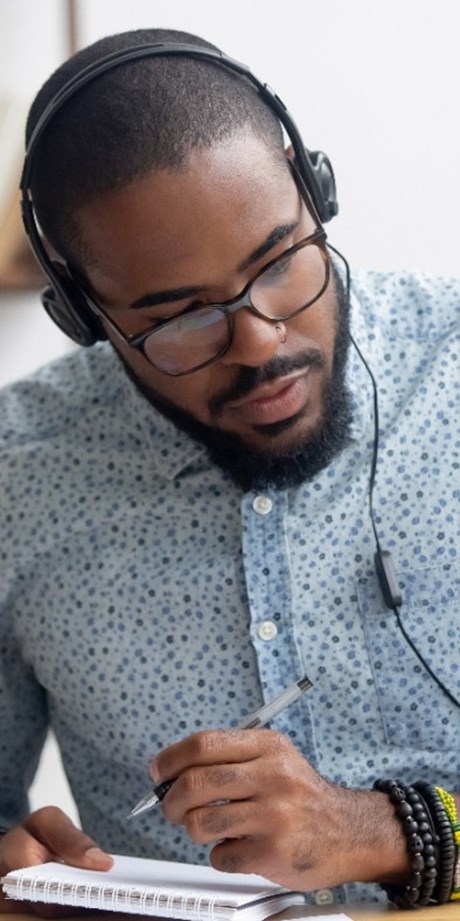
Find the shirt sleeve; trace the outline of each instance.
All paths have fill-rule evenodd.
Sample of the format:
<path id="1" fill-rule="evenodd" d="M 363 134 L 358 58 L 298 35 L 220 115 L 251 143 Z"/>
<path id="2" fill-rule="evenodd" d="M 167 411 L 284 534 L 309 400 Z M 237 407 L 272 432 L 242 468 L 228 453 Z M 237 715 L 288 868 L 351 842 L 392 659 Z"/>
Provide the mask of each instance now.
<path id="1" fill-rule="evenodd" d="M 9 827 L 21 821 L 29 812 L 28 790 L 33 779 L 47 733 L 48 725 L 47 703 L 45 691 L 37 681 L 30 667 L 23 659 L 12 628 L 8 610 L 8 599 L 2 598 L 0 588 L 0 826 Z"/>

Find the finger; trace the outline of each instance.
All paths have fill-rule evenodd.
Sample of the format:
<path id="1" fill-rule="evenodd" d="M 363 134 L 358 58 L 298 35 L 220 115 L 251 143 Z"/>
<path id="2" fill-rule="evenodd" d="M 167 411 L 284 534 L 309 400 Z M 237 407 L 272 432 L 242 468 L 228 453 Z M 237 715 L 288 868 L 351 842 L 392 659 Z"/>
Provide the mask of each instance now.
<path id="1" fill-rule="evenodd" d="M 0 848 L 1 858 L 0 864 L 2 876 L 11 870 L 23 867 L 36 865 L 53 859 L 54 853 L 29 832 L 24 826 L 15 826 L 3 837 Z"/>
<path id="2" fill-rule="evenodd" d="M 257 796 L 259 792 L 258 773 L 251 769 L 252 761 L 235 764 L 225 764 L 190 768 L 185 770 L 175 781 L 162 803 L 163 812 L 167 819 L 176 824 L 184 824 L 186 814 L 192 809 L 221 802 L 248 800 Z"/>
<path id="3" fill-rule="evenodd" d="M 258 796 L 244 800 L 212 803 L 205 806 L 191 809 L 185 813 L 181 821 L 192 840 L 199 844 L 209 844 L 224 838 L 269 841 L 271 852 L 275 854 L 278 850 L 292 845 L 293 841 L 299 839 L 299 829 L 289 807 L 284 803 L 262 801 Z M 267 829 L 276 829 L 276 834 L 271 833 L 267 836 Z"/>
<path id="4" fill-rule="evenodd" d="M 225 872 L 236 873 L 254 873 L 267 876 L 267 865 L 260 852 L 260 842 L 258 837 L 245 837 L 243 838 L 227 838 L 218 842 L 212 849 L 210 853 L 210 862 L 214 868 Z"/>
<path id="5" fill-rule="evenodd" d="M 187 810 L 219 801 L 259 798 L 261 810 L 266 813 L 267 808 L 272 809 L 286 801 L 298 802 L 302 804 L 308 793 L 308 763 L 283 735 L 267 731 L 259 756 L 245 761 L 225 763 L 216 763 L 185 768 L 176 779 L 162 804 L 164 814 L 171 822 L 182 823 Z M 258 730 L 255 735 L 262 734 Z"/>
<path id="6" fill-rule="evenodd" d="M 20 868 L 24 866 L 33 866 L 51 860 L 55 855 L 21 826 L 16 826 L 8 832 L 9 844 L 7 848 L 3 848 L 6 852 L 1 861 L 1 876 L 6 875 L 10 870 Z M 74 907 L 58 906 L 13 899 L 0 892 L 0 913 L 18 913 L 23 915 L 27 913 L 35 914 L 47 918 L 61 918 L 83 913 Z"/>
<path id="7" fill-rule="evenodd" d="M 92 869 L 103 870 L 109 869 L 113 863 L 113 858 L 98 847 L 92 838 L 76 827 L 67 815 L 56 807 L 45 807 L 31 814 L 24 824 L 25 829 L 56 858 L 74 866 L 85 867 Z"/>
<path id="8" fill-rule="evenodd" d="M 258 811 L 251 802 L 238 802 L 212 805 L 191 810 L 185 815 L 184 824 L 190 838 L 196 843 L 202 845 L 207 845 L 225 838 L 235 838 L 251 836 L 260 825 L 260 821 L 257 817 Z"/>
<path id="9" fill-rule="evenodd" d="M 155 782 L 177 778 L 184 769 L 194 766 L 247 761 L 258 757 L 274 745 L 274 739 L 278 734 L 268 730 L 237 730 L 209 730 L 196 733 L 179 742 L 167 747 L 157 754 L 149 766 L 150 774 Z"/>
<path id="10" fill-rule="evenodd" d="M 46 862 L 56 857 L 55 853 L 31 834 L 24 826 L 14 826 L 2 839 L 0 849 L 1 854 L 0 867 L 0 875 L 4 875 L 11 870 Z M 21 914 L 28 913 L 35 914 L 45 918 L 62 918 L 82 913 L 84 912 L 77 909 L 12 899 L 0 892 L 0 912 L 11 914 L 17 913 Z"/>
<path id="11" fill-rule="evenodd" d="M 281 842 L 273 841 L 273 835 L 266 835 L 266 830 L 262 830 L 260 834 L 251 835 L 235 838 L 228 837 L 216 843 L 210 853 L 210 862 L 214 868 L 227 872 L 250 873 L 258 874 L 294 890 L 305 891 L 309 888 L 308 883 L 308 876 L 301 875 L 295 867 L 291 867 L 291 857 Z M 283 875 L 286 879 L 286 862 L 290 868 L 289 884 L 283 883 Z"/>

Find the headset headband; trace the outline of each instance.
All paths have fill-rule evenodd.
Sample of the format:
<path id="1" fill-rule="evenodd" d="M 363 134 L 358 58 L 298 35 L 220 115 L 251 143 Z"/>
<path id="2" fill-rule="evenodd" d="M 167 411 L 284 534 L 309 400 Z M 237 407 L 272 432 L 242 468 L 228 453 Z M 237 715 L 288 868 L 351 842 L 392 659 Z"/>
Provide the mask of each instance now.
<path id="1" fill-rule="evenodd" d="M 245 65 L 215 50 L 193 45 L 176 43 L 146 43 L 110 53 L 84 68 L 60 88 L 41 114 L 33 130 L 27 146 L 20 183 L 22 215 L 25 229 L 35 256 L 51 283 L 42 294 L 43 305 L 51 317 L 66 334 L 80 344 L 89 345 L 107 337 L 84 293 L 74 279 L 64 277 L 56 270 L 45 249 L 36 219 L 30 189 L 35 154 L 40 142 L 50 123 L 66 103 L 82 89 L 100 76 L 124 64 L 146 58 L 165 56 L 180 56 L 206 61 L 236 74 L 252 86 L 264 102 L 277 116 L 292 144 L 298 172 L 308 192 L 320 222 L 325 223 L 338 212 L 334 174 L 331 165 L 325 153 L 305 149 L 301 136 L 290 114 L 281 100 L 266 83 L 261 83 Z"/>
<path id="2" fill-rule="evenodd" d="M 182 56 L 209 61 L 236 73 L 250 82 L 264 102 L 273 110 L 284 127 L 292 143 L 298 167 L 305 181 L 320 219 L 323 223 L 332 218 L 338 211 L 336 197 L 330 200 L 329 212 L 325 213 L 325 202 L 315 169 L 315 161 L 310 159 L 305 149 L 299 132 L 291 115 L 282 101 L 267 83 L 260 82 L 247 66 L 217 51 L 186 44 L 162 43 L 146 43 L 110 53 L 102 57 L 99 61 L 93 62 L 72 78 L 59 90 L 38 119 L 28 144 L 20 184 L 23 201 L 29 197 L 29 186 L 33 163 L 33 156 L 37 146 L 48 125 L 66 102 L 88 84 L 105 73 L 127 63 L 148 57 L 167 56 Z"/>

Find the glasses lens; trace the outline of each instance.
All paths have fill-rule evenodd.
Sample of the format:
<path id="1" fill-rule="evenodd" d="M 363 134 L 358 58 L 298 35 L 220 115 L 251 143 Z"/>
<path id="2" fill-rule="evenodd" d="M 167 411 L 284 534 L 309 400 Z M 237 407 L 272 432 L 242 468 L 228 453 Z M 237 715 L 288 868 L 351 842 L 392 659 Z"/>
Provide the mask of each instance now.
<path id="1" fill-rule="evenodd" d="M 270 319 L 288 318 L 313 303 L 324 292 L 328 279 L 328 268 L 327 257 L 323 249 L 314 244 L 307 244 L 291 254 L 282 257 L 264 271 L 253 283 L 250 293 L 251 303 L 261 314 Z"/>
<path id="2" fill-rule="evenodd" d="M 234 305 L 205 307 L 171 320 L 148 336 L 143 343 L 143 350 L 148 360 L 161 371 L 171 375 L 185 374 L 201 367 L 222 355 L 230 344 L 231 326 L 230 313 L 244 305 L 237 301 Z M 248 297 L 253 307 L 267 319 L 287 319 L 306 308 L 321 296 L 328 284 L 328 260 L 326 252 L 315 244 L 306 244 L 294 252 L 281 257 L 258 276 L 250 288 Z"/>
<path id="3" fill-rule="evenodd" d="M 184 374 L 205 364 L 225 351 L 229 343 L 229 324 L 223 311 L 210 306 L 181 316 L 152 333 L 144 342 L 144 352 L 147 358 L 159 369 L 171 375 Z"/>

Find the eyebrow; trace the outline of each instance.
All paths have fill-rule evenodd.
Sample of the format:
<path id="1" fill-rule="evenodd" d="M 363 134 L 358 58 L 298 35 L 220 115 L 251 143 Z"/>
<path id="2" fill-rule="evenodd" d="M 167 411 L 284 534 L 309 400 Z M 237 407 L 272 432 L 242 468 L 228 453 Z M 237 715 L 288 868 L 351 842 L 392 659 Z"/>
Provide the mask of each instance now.
<path id="1" fill-rule="evenodd" d="M 155 292 L 151 292 L 134 301 L 130 306 L 133 309 L 139 309 L 143 307 L 169 303 L 187 298 L 195 295 L 201 293 L 206 290 L 205 286 L 196 285 L 194 286 L 186 286 Z M 238 271 L 244 271 L 263 257 L 280 242 L 297 228 L 299 221 L 295 221 L 288 224 L 279 225 L 271 231 L 261 245 L 254 250 L 245 260 L 238 265 Z"/>

